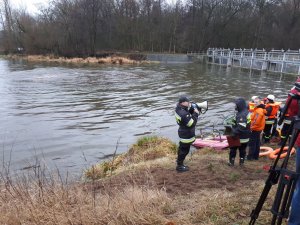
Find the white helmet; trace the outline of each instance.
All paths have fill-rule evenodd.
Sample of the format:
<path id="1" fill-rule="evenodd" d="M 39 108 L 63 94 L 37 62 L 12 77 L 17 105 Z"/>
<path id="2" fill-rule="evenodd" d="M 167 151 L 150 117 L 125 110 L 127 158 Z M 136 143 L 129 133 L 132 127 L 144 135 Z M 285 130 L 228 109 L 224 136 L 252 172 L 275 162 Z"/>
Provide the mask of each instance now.
<path id="1" fill-rule="evenodd" d="M 274 101 L 275 100 L 275 96 L 270 94 L 270 95 L 267 96 L 267 99 Z"/>
<path id="2" fill-rule="evenodd" d="M 252 96 L 251 99 L 253 101 L 258 98 L 260 97 L 256 96 Z"/>

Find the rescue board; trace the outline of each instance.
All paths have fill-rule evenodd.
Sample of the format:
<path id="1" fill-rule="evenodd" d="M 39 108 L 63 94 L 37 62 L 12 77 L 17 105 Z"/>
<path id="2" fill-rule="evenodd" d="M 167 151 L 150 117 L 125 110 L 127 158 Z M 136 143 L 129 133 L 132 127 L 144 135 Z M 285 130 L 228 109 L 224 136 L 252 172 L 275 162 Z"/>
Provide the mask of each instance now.
<path id="1" fill-rule="evenodd" d="M 229 147 L 229 145 L 227 139 L 222 138 L 206 139 L 201 139 L 199 138 L 194 141 L 192 145 L 197 148 L 199 148 L 208 147 L 213 148 L 217 150 L 222 150 L 228 147 Z"/>

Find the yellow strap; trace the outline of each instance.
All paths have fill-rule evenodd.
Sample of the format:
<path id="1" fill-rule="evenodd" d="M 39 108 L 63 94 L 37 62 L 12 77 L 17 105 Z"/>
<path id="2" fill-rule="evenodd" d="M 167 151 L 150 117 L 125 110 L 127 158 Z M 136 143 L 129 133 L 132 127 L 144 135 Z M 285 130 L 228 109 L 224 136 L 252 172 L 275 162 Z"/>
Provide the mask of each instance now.
<path id="1" fill-rule="evenodd" d="M 274 124 L 274 121 L 272 119 L 271 121 L 267 120 L 266 119 L 266 124 Z"/>
<path id="2" fill-rule="evenodd" d="M 249 142 L 249 138 L 245 139 L 240 139 L 240 143 L 245 143 Z"/>
<path id="3" fill-rule="evenodd" d="M 175 111 L 175 118 L 177 123 L 180 123 L 181 122 L 181 118 Z"/>

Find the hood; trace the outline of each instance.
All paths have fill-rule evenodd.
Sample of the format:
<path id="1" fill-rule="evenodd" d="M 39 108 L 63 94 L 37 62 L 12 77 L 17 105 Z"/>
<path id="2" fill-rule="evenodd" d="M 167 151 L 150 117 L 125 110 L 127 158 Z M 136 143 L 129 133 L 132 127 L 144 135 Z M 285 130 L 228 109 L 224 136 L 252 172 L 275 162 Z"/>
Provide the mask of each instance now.
<path id="1" fill-rule="evenodd" d="M 239 98 L 235 100 L 236 108 L 237 111 L 240 112 L 247 109 L 247 105 L 246 102 L 243 98 Z"/>

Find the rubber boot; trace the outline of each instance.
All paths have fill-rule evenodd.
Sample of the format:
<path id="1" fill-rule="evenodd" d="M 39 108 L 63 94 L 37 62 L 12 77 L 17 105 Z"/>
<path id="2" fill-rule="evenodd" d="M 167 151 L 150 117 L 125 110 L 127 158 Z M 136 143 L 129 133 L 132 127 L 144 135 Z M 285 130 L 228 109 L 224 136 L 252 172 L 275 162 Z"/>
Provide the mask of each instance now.
<path id="1" fill-rule="evenodd" d="M 228 166 L 234 166 L 234 162 L 235 158 L 229 158 Z"/>
<path id="2" fill-rule="evenodd" d="M 177 161 L 176 171 L 181 172 L 185 172 L 189 171 L 189 167 L 184 165 L 183 162 L 179 162 Z"/>
<path id="3" fill-rule="evenodd" d="M 244 158 L 240 158 L 240 160 L 239 165 L 242 166 L 244 165 L 244 161 L 245 159 Z"/>

